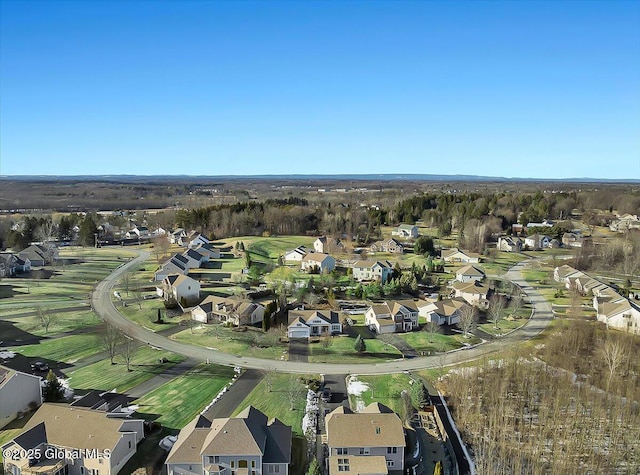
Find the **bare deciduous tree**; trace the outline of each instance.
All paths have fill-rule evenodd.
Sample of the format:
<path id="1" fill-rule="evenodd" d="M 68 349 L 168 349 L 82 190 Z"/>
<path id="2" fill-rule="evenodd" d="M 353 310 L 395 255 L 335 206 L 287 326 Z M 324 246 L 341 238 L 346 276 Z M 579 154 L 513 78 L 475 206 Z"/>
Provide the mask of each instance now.
<path id="1" fill-rule="evenodd" d="M 600 350 L 602 357 L 609 371 L 607 382 L 607 389 L 609 389 L 612 379 L 614 375 L 620 366 L 624 358 L 624 350 L 622 345 L 619 341 L 615 341 L 611 338 L 607 338 Z"/>
<path id="2" fill-rule="evenodd" d="M 521 295 L 513 295 L 511 299 L 510 306 L 511 315 L 516 318 L 518 317 L 518 313 L 522 308 L 524 304 L 524 301 Z"/>
<path id="3" fill-rule="evenodd" d="M 114 326 L 110 324 L 106 324 L 100 335 L 100 339 L 105 350 L 109 356 L 112 365 L 116 364 L 114 359 L 118 352 L 118 347 L 122 342 L 123 337 L 121 332 Z"/>
<path id="4" fill-rule="evenodd" d="M 429 333 L 429 343 L 433 343 L 433 339 L 434 335 L 440 332 L 440 325 L 436 322 L 431 320 L 427 322 L 423 328 L 424 330 L 425 331 Z"/>
<path id="5" fill-rule="evenodd" d="M 506 304 L 505 297 L 499 294 L 494 294 L 491 298 L 489 304 L 488 312 L 494 325 L 494 328 L 499 328 L 499 323 L 504 316 L 504 311 Z"/>
<path id="6" fill-rule="evenodd" d="M 304 393 L 304 389 L 303 385 L 299 382 L 297 377 L 292 377 L 289 382 L 287 389 L 287 393 L 290 405 L 290 410 L 295 410 L 295 406 L 297 401 L 301 398 Z"/>
<path id="7" fill-rule="evenodd" d="M 122 335 L 122 341 L 120 346 L 121 354 L 124 360 L 126 365 L 127 371 L 131 371 L 130 367 L 134 352 L 135 348 L 135 343 L 133 339 L 123 334 Z"/>
<path id="8" fill-rule="evenodd" d="M 48 333 L 50 325 L 55 321 L 55 314 L 51 310 L 45 309 L 39 306 L 36 311 L 39 320 L 42 327 L 45 331 L 45 333 Z"/>
<path id="9" fill-rule="evenodd" d="M 477 323 L 478 316 L 477 315 L 477 310 L 474 306 L 468 305 L 464 305 L 458 310 L 459 314 L 459 321 L 458 325 L 462 331 L 465 338 L 469 337 L 469 333 L 474 329 Z"/>

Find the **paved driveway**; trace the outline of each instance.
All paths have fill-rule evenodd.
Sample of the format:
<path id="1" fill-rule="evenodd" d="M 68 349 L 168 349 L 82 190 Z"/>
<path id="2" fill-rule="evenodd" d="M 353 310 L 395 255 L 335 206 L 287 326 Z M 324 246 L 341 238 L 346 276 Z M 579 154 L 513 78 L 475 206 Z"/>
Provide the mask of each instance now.
<path id="1" fill-rule="evenodd" d="M 289 343 L 289 361 L 304 362 L 308 362 L 309 346 L 307 339 L 297 338 L 290 338 Z"/>

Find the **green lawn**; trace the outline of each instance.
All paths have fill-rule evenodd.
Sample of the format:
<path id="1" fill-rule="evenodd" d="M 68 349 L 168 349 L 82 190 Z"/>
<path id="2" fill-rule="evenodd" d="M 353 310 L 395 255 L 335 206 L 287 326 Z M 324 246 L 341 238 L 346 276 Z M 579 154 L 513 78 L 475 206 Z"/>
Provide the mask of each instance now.
<path id="1" fill-rule="evenodd" d="M 159 414 L 158 422 L 171 429 L 181 429 L 207 406 L 219 392 L 233 377 L 233 369 L 221 366 L 201 364 L 189 372 L 174 379 L 159 387 L 136 401 L 140 408 L 137 412 L 144 414 Z"/>
<path id="2" fill-rule="evenodd" d="M 132 359 L 131 371 L 127 372 L 126 367 L 120 357 L 116 357 L 117 365 L 111 365 L 108 358 L 72 372 L 68 375 L 70 387 L 78 389 L 87 389 L 116 390 L 120 392 L 124 392 L 162 372 L 180 362 L 184 360 L 183 356 L 157 350 L 145 346 L 137 348 Z M 168 358 L 168 363 L 158 363 L 159 358 Z"/>
<path id="3" fill-rule="evenodd" d="M 286 360 L 288 357 L 288 346 L 283 344 L 264 348 L 259 347 L 255 339 L 259 333 L 249 330 L 245 332 L 238 332 L 234 331 L 230 328 L 220 324 L 209 324 L 205 325 L 194 326 L 193 330 L 187 329 L 172 335 L 172 339 L 185 343 L 202 346 L 212 349 L 231 354 L 277 360 L 281 360 L 283 356 Z"/>
<path id="4" fill-rule="evenodd" d="M 478 344 L 481 340 L 475 337 L 465 338 L 460 334 L 446 335 L 437 333 L 432 335 L 425 331 L 416 331 L 406 333 L 398 333 L 395 336 L 404 340 L 418 352 L 438 352 L 443 350 L 450 351 L 459 348 L 467 344 Z"/>
<path id="5" fill-rule="evenodd" d="M 135 323 L 143 327 L 153 331 L 158 331 L 172 327 L 179 323 L 182 317 L 169 317 L 165 318 L 166 312 L 162 299 L 153 299 L 149 300 L 142 300 L 139 305 L 137 302 L 129 302 L 125 308 L 119 301 L 113 300 L 119 312 Z M 160 309 L 162 314 L 164 323 L 160 324 L 155 323 L 158 309 Z M 127 301 L 126 293 L 121 296 Z"/>
<path id="6" fill-rule="evenodd" d="M 102 351 L 98 335 L 84 334 L 82 335 L 75 335 L 48 340 L 42 340 L 39 344 L 17 347 L 12 350 L 16 352 L 28 357 L 36 357 L 66 363 L 73 363 L 80 359 Z"/>
<path id="7" fill-rule="evenodd" d="M 90 310 L 82 311 L 66 312 L 56 313 L 55 308 L 47 308 L 47 312 L 53 316 L 47 333 L 37 316 L 32 316 L 13 318 L 9 315 L 1 318 L 6 321 L 13 322 L 16 327 L 23 331 L 40 336 L 50 336 L 62 333 L 69 332 L 83 328 L 96 326 L 101 323 L 100 319 Z"/>
<path id="8" fill-rule="evenodd" d="M 521 319 L 501 319 L 497 329 L 492 322 L 483 323 L 478 325 L 478 328 L 489 334 L 496 336 L 503 335 L 508 332 L 517 328 L 525 324 L 529 320 L 520 318 Z"/>
<path id="9" fill-rule="evenodd" d="M 305 408 L 307 391 L 303 384 L 297 381 L 302 375 L 279 373 L 274 373 L 267 375 L 239 405 L 233 415 L 235 416 L 247 407 L 251 405 L 255 407 L 264 413 L 270 418 L 276 417 L 285 424 L 291 426 L 294 433 L 302 435 L 302 420 Z M 290 390 L 292 386 L 296 388 L 293 409 L 291 409 L 290 396 L 295 393 Z M 266 380 L 268 378 L 272 378 L 271 391 L 269 391 L 269 386 Z"/>
<path id="10" fill-rule="evenodd" d="M 324 363 L 364 363 L 381 362 L 401 358 L 402 354 L 394 347 L 376 339 L 371 339 L 368 333 L 362 332 L 368 336 L 365 340 L 366 348 L 366 352 L 359 354 L 354 350 L 355 342 L 355 338 L 344 336 L 338 336 L 334 337 L 330 340 L 331 344 L 326 348 L 322 342 L 309 344 L 309 362 Z"/>
<path id="11" fill-rule="evenodd" d="M 406 374 L 401 373 L 399 374 L 381 375 L 377 376 L 371 375 L 359 375 L 357 378 L 368 385 L 369 389 L 363 392 L 360 397 L 366 406 L 372 402 L 379 402 L 387 406 L 400 415 L 403 411 L 400 393 L 404 390 L 410 390 L 412 378 Z M 351 407 L 355 407 L 354 396 L 350 396 Z"/>
<path id="12" fill-rule="evenodd" d="M 481 263 L 479 265 L 487 274 L 494 275 L 502 275 L 511 267 L 517 263 L 527 259 L 524 255 L 517 253 L 504 252 L 496 250 L 495 257 L 491 258 L 487 258 Z"/>

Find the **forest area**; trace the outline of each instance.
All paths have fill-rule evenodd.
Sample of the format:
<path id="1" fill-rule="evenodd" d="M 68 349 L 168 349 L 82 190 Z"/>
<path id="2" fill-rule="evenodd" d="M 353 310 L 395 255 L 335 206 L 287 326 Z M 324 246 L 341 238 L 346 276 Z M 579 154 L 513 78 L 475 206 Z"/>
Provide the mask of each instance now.
<path id="1" fill-rule="evenodd" d="M 483 360 L 481 364 L 452 371 L 440 383 L 447 396 L 463 438 L 472 448 L 478 473 L 501 475 L 558 473 L 581 475 L 586 473 L 635 474 L 640 471 L 640 454 L 637 450 L 637 442 L 640 438 L 640 362 L 634 357 L 640 349 L 640 341 L 631 335 L 609 331 L 602 325 L 583 321 L 565 321 L 556 326 L 552 335 L 530 353 L 517 349 L 500 360 Z"/>

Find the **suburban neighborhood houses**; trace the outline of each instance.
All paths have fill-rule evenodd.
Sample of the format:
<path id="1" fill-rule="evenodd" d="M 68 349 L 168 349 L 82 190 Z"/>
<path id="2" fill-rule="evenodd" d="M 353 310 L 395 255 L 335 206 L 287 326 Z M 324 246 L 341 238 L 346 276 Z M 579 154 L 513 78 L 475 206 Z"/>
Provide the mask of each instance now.
<path id="1" fill-rule="evenodd" d="M 406 225 L 387 225 L 364 238 L 348 232 L 242 236 L 220 239 L 182 222 L 179 228 L 142 221 L 128 222 L 129 240 L 115 246 L 101 241 L 83 247 L 34 244 L 1 253 L 8 290 L 23 299 L 39 299 L 49 280 L 61 276 L 62 288 L 75 279 L 82 290 L 59 311 L 44 312 L 29 304 L 3 309 L 14 317 L 0 322 L 0 425 L 0 446 L 16 451 L 75 444 L 79 450 L 90 450 L 83 440 L 98 438 L 97 434 L 74 430 L 78 438 L 59 434 L 59 419 L 82 420 L 129 442 L 111 444 L 115 454 L 109 464 L 84 457 L 59 457 L 47 464 L 43 459 L 18 458 L 5 462 L 12 474 L 135 473 L 128 468 L 145 466 L 153 473 L 195 474 L 240 475 L 304 473 L 317 462 L 320 475 L 347 471 L 365 474 L 436 473 L 436 466 L 449 473 L 471 473 L 464 468 L 474 457 L 458 453 L 448 444 L 457 437 L 454 429 L 435 422 L 437 390 L 457 398 L 448 381 L 465 375 L 446 369 L 448 359 L 469 363 L 491 345 L 509 345 L 507 335 L 569 315 L 562 325 L 591 324 L 608 335 L 638 335 L 640 319 L 632 268 L 605 279 L 584 265 L 613 239 L 623 244 L 606 250 L 609 256 L 627 252 L 634 242 L 626 235 L 598 235 L 606 229 L 569 226 L 562 233 L 557 223 L 520 229 L 512 236 L 487 231 L 484 247 L 444 234 L 420 221 Z M 113 308 L 130 328 L 143 328 L 142 346 L 118 328 L 109 347 L 109 314 L 103 308 Z M 65 386 L 64 397 L 53 403 L 47 388 L 57 381 Z M 116 275 L 108 291 L 89 292 L 110 275 Z M 547 299 L 553 304 L 551 314 L 541 313 L 537 302 Z M 164 350 L 163 340 L 178 348 L 182 353 Z M 422 358 L 429 358 L 430 370 L 421 370 Z M 420 396 L 422 384 L 436 386 Z M 95 271 L 106 260 L 109 266 L 100 274 Z M 592 380 L 593 385 L 605 391 L 608 386 Z M 291 363 L 299 373 L 285 373 Z M 84 368 L 90 368 L 90 376 L 81 379 Z M 535 297 L 538 288 L 546 294 Z"/>

